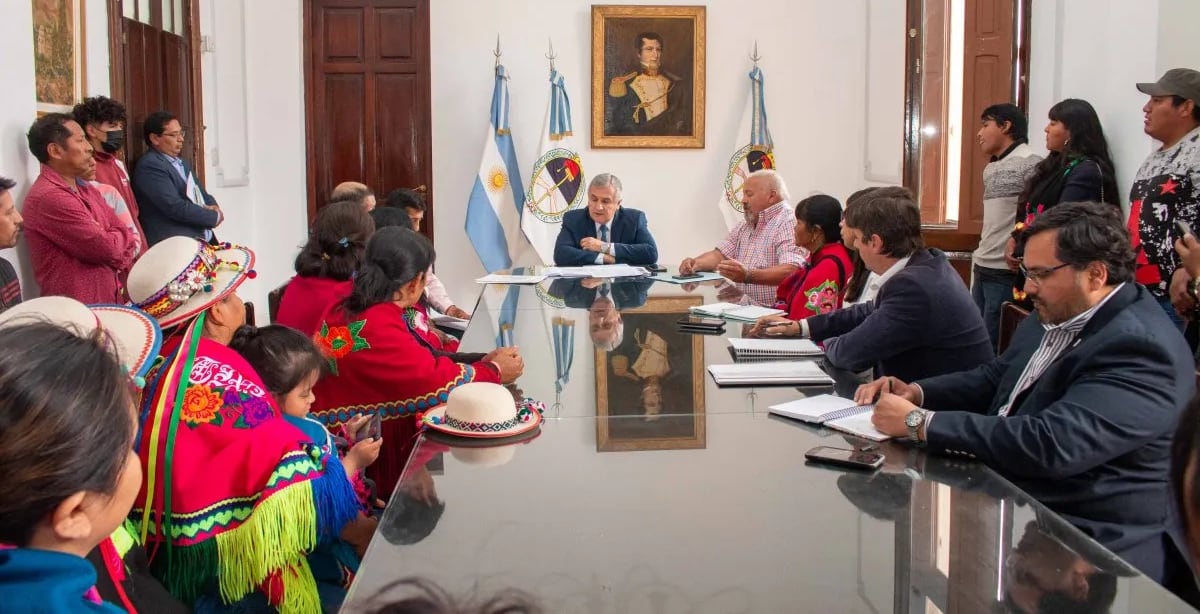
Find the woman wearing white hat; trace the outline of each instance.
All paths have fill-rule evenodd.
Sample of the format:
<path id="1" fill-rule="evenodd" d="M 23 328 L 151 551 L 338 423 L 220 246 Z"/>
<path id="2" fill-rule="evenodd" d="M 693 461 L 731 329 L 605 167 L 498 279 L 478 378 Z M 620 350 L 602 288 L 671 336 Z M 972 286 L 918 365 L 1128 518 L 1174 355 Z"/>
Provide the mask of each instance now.
<path id="1" fill-rule="evenodd" d="M 161 545 L 151 566 L 167 588 L 199 609 L 224 604 L 274 607 L 284 612 L 320 612 L 323 604 L 304 556 L 322 539 L 338 535 L 358 511 L 335 504 L 344 498 L 304 446 L 305 436 L 285 421 L 256 371 L 227 345 L 245 321 L 245 307 L 235 289 L 253 275 L 254 255 L 250 250 L 226 244 L 212 246 L 188 237 L 172 237 L 155 244 L 135 264 L 129 276 L 129 291 L 133 304 L 156 318 L 165 331 L 164 363 L 148 377 L 138 449 L 145 470 L 144 485 L 134 505 L 132 517 L 143 538 Z"/>

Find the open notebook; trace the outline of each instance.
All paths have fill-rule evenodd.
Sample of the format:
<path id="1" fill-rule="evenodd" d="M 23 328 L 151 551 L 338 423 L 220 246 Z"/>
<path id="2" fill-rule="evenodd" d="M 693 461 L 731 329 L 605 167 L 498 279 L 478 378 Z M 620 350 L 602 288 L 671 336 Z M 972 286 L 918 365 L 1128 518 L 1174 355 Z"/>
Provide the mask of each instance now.
<path id="1" fill-rule="evenodd" d="M 703 315 L 741 321 L 753 322 L 764 316 L 775 315 L 782 315 L 786 312 L 782 310 L 751 305 L 740 305 L 724 302 L 690 307 L 689 311 L 694 314 Z"/>
<path id="2" fill-rule="evenodd" d="M 832 386 L 835 382 L 829 375 L 822 371 L 817 363 L 812 361 L 764 362 L 709 365 L 708 370 L 718 385 L 819 385 Z"/>
<path id="3" fill-rule="evenodd" d="M 823 350 L 812 341 L 808 339 L 765 339 L 743 338 L 730 338 L 729 343 L 736 359 L 785 358 L 818 357 L 824 354 Z"/>
<path id="4" fill-rule="evenodd" d="M 891 438 L 876 430 L 871 421 L 874 405 L 858 405 L 852 400 L 825 394 L 809 397 L 768 407 L 769 413 L 820 425 L 874 441 L 883 441 Z"/>

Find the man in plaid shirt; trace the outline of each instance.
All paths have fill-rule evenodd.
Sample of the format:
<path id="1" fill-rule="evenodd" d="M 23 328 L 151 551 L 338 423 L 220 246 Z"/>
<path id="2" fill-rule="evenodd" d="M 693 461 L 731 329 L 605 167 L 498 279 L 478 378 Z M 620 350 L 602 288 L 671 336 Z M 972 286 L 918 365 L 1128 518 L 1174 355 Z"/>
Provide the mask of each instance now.
<path id="1" fill-rule="evenodd" d="M 695 258 L 684 258 L 679 267 L 680 273 L 685 275 L 698 271 L 715 271 L 733 282 L 753 303 L 763 306 L 772 306 L 776 299 L 776 289 L 779 284 L 806 261 L 807 252 L 795 244 L 794 234 L 796 223 L 783 179 L 775 170 L 759 170 L 749 175 L 743 185 L 742 196 L 745 219 L 735 227 L 717 247 Z"/>

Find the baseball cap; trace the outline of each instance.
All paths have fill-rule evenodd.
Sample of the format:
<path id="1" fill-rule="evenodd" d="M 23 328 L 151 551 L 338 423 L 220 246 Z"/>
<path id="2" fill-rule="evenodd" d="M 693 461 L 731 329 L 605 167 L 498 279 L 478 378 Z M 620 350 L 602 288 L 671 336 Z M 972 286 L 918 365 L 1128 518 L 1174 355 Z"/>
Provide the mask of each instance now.
<path id="1" fill-rule="evenodd" d="M 1156 83 L 1139 83 L 1135 86 L 1141 92 L 1151 96 L 1177 96 L 1194 101 L 1195 103 L 1200 104 L 1200 71 L 1184 68 L 1175 68 L 1167 71 Z"/>

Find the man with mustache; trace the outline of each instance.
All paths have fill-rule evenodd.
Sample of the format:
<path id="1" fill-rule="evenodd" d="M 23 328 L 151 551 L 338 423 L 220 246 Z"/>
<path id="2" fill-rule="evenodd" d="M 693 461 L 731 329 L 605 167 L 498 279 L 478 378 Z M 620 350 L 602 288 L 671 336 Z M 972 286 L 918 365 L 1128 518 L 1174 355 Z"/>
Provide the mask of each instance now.
<path id="1" fill-rule="evenodd" d="M 663 37 L 653 32 L 642 32 L 635 37 L 634 44 L 640 65 L 639 69 L 611 78 L 609 89 L 609 112 L 605 133 L 611 135 L 670 136 L 683 136 L 691 133 L 690 108 L 690 90 L 681 77 L 662 69 L 662 56 L 664 52 Z"/>
<path id="2" fill-rule="evenodd" d="M 120 220 L 98 190 L 85 179 L 96 171 L 92 147 L 79 124 L 69 114 L 49 113 L 35 121 L 27 134 L 29 149 L 41 164 L 41 172 L 25 199 L 22 213 L 34 275 L 43 296 L 67 296 L 86 304 L 125 303 L 122 278 L 131 267 L 141 243 L 132 230 Z"/>
<path id="3" fill-rule="evenodd" d="M 21 214 L 16 208 L 12 191 L 16 184 L 12 179 L 0 176 L 0 249 L 7 249 L 15 247 L 21 232 L 23 221 Z M 21 302 L 22 297 L 19 279 L 12 264 L 5 259 L 0 258 L 0 313 Z"/>
<path id="4" fill-rule="evenodd" d="M 1023 260 L 1024 288 L 1037 310 L 1017 328 L 1007 352 L 976 369 L 906 383 L 890 376 L 859 388 L 855 398 L 862 403 L 878 402 L 872 418 L 877 429 L 893 437 L 905 437 L 936 452 L 977 458 L 1154 580 L 1167 583 L 1184 571 L 1181 553 L 1187 550 L 1168 485 L 1171 442 L 1177 423 L 1195 388 L 1192 357 L 1186 343 L 1148 289 L 1134 282 L 1135 255 L 1120 214 L 1110 204 L 1065 202 L 1046 211 L 1031 224 Z"/>
<path id="5" fill-rule="evenodd" d="M 73 108 L 72 115 L 82 128 L 93 149 L 93 156 L 96 162 L 93 181 L 114 188 L 126 208 L 139 239 L 144 235 L 139 220 L 139 207 L 132 188 L 131 177 L 119 154 L 124 148 L 127 141 L 127 114 L 125 106 L 120 102 L 104 96 L 88 97 Z M 99 188 L 110 204 L 116 200 L 107 189 Z"/>

